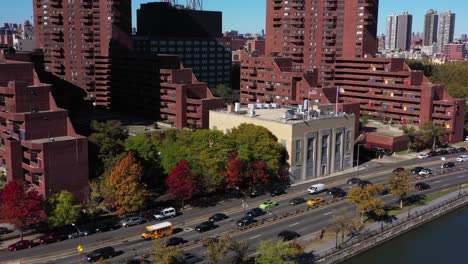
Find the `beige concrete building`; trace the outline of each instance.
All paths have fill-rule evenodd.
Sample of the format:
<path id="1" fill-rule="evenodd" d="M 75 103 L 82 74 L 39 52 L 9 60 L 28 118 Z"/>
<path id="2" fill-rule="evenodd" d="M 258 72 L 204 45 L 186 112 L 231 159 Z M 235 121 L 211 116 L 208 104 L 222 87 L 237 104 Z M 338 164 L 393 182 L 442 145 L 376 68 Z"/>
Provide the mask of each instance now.
<path id="1" fill-rule="evenodd" d="M 304 111 L 302 106 L 295 108 L 281 108 L 275 104 L 249 104 L 248 108 L 238 105 L 233 109 L 232 105 L 226 109 L 210 110 L 209 127 L 214 130 L 220 130 L 228 134 L 232 129 L 243 123 L 249 123 L 265 127 L 271 131 L 288 152 L 292 182 L 299 182 L 319 177 L 353 167 L 353 153 L 355 121 L 355 115 L 343 113 L 334 114 L 334 104 L 316 106 L 309 111 Z"/>

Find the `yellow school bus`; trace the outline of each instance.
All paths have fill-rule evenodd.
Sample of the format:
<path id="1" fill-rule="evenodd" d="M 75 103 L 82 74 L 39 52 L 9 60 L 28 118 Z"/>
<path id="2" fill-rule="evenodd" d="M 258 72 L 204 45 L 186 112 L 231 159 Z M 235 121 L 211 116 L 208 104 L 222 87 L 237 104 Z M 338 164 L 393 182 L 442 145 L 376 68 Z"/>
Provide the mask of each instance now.
<path id="1" fill-rule="evenodd" d="M 163 222 L 153 225 L 145 227 L 147 231 L 141 234 L 142 238 L 147 240 L 152 239 L 156 239 L 168 236 L 173 234 L 173 226 L 171 222 L 165 221 L 167 222 Z"/>

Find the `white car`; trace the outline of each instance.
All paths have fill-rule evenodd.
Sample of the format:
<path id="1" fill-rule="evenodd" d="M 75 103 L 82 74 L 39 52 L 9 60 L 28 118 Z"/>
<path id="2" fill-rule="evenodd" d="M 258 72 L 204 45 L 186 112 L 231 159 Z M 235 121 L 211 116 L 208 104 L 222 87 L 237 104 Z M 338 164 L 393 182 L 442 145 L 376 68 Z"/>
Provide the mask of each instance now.
<path id="1" fill-rule="evenodd" d="M 459 163 L 460 162 L 468 161 L 468 155 L 462 155 L 460 156 L 456 159 Z"/>
<path id="2" fill-rule="evenodd" d="M 421 176 L 428 175 L 432 173 L 430 169 L 424 168 L 426 169 L 422 169 L 418 174 Z"/>
<path id="3" fill-rule="evenodd" d="M 418 156 L 419 159 L 424 159 L 429 157 L 429 155 L 425 153 L 423 153 L 419 155 Z"/>

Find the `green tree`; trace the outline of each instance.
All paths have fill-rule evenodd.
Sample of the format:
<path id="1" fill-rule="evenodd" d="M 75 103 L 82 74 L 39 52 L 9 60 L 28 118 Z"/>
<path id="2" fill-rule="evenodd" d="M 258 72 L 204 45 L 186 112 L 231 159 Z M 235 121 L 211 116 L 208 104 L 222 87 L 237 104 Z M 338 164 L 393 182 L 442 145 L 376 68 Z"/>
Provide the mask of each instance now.
<path id="1" fill-rule="evenodd" d="M 96 216 L 99 211 L 100 211 L 101 201 L 103 197 L 101 193 L 101 186 L 102 182 L 100 178 L 97 179 L 89 181 L 89 185 L 90 193 L 86 206 L 87 213 L 92 217 Z"/>
<path id="2" fill-rule="evenodd" d="M 257 264 L 292 264 L 296 262 L 285 259 L 288 257 L 298 256 L 301 252 L 298 248 L 289 244 L 279 241 L 271 242 L 273 241 L 262 241 L 259 246 L 257 251 L 259 255 L 257 256 L 255 260 Z"/>
<path id="3" fill-rule="evenodd" d="M 428 122 L 423 124 L 421 128 L 422 138 L 425 142 L 430 143 L 432 143 L 432 149 L 435 150 L 436 144 L 440 144 L 443 139 L 446 135 L 447 133 L 443 127 L 439 125 L 435 125 L 431 122 Z"/>
<path id="4" fill-rule="evenodd" d="M 181 258 L 183 252 L 181 248 L 177 247 L 166 247 L 166 240 L 164 239 L 158 239 L 154 241 L 153 248 L 152 248 L 150 253 L 151 257 L 153 263 L 164 264 L 183 264 L 183 262 Z"/>
<path id="5" fill-rule="evenodd" d="M 361 222 L 364 223 L 364 215 L 369 213 L 373 213 L 378 216 L 385 214 L 385 203 L 380 199 L 373 197 L 376 195 L 384 188 L 378 184 L 371 184 L 364 187 L 354 186 L 348 193 L 347 198 L 349 202 L 357 205 L 357 209 L 361 216 Z"/>
<path id="6" fill-rule="evenodd" d="M 369 119 L 369 115 L 365 113 L 361 115 L 360 119 L 361 129 L 365 127 L 366 127 L 367 123 L 368 125 Z"/>
<path id="7" fill-rule="evenodd" d="M 414 126 L 410 126 L 404 125 L 400 128 L 402 130 L 404 134 L 408 137 L 409 144 L 408 145 L 408 153 L 410 149 L 415 147 L 416 133 L 416 129 Z"/>
<path id="8" fill-rule="evenodd" d="M 408 176 L 408 172 L 404 172 L 396 174 L 395 174 L 391 176 L 388 180 L 389 185 L 391 190 L 391 194 L 396 197 L 400 200 L 400 208 L 403 208 L 403 202 L 406 197 L 407 197 L 410 190 L 410 180 Z"/>
<path id="9" fill-rule="evenodd" d="M 82 205 L 76 201 L 75 197 L 70 192 L 66 191 L 61 192 L 53 195 L 48 201 L 49 207 L 48 221 L 51 226 L 56 227 L 61 227 L 75 223 L 79 219 L 80 215 L 80 210 L 82 209 Z"/>
<path id="10" fill-rule="evenodd" d="M 236 241 L 232 239 L 229 235 L 226 235 L 217 240 L 209 238 L 205 239 L 203 243 L 207 246 L 207 258 L 214 264 L 228 263 L 228 257 L 234 263 L 243 263 L 247 258 L 247 254 L 248 246 L 245 241 Z M 231 256 L 227 257 L 230 252 Z"/>
<path id="11" fill-rule="evenodd" d="M 229 84 L 218 84 L 215 88 L 211 89 L 211 91 L 213 94 L 215 96 L 223 98 L 225 102 L 231 102 L 234 100 L 233 97 L 233 91 L 230 86 Z"/>

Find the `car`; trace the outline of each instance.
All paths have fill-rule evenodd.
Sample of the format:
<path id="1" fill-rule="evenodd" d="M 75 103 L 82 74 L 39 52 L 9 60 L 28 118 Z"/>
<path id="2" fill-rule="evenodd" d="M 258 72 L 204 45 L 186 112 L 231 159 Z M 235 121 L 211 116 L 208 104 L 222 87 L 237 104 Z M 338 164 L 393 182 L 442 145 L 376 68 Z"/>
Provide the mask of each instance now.
<path id="1" fill-rule="evenodd" d="M 99 224 L 95 227 L 95 231 L 96 233 L 101 232 L 103 232 L 115 230 L 120 228 L 122 226 L 117 223 L 113 222 L 106 222 L 108 223 L 103 223 Z"/>
<path id="2" fill-rule="evenodd" d="M 266 213 L 261 209 L 259 208 L 253 208 L 247 212 L 246 215 L 247 217 L 254 218 L 262 215 Z"/>
<path id="3" fill-rule="evenodd" d="M 359 178 L 352 178 L 348 180 L 347 183 L 349 185 L 359 184 L 358 183 L 362 180 Z"/>
<path id="4" fill-rule="evenodd" d="M 299 237 L 300 235 L 296 232 L 288 230 L 283 230 L 278 234 L 278 238 L 284 241 L 289 241 Z"/>
<path id="5" fill-rule="evenodd" d="M 418 175 L 423 176 L 427 175 L 432 174 L 432 171 L 430 169 L 426 168 L 422 169 L 418 174 Z"/>
<path id="6" fill-rule="evenodd" d="M 467 151 L 466 148 L 462 147 L 458 147 L 460 148 L 457 148 L 457 153 L 462 153 Z"/>
<path id="7" fill-rule="evenodd" d="M 338 192 L 342 192 L 344 190 L 338 187 L 333 187 L 327 190 L 327 194 L 332 195 L 333 195 Z"/>
<path id="8" fill-rule="evenodd" d="M 195 230 L 200 233 L 208 231 L 217 227 L 212 221 L 205 221 L 195 227 Z"/>
<path id="9" fill-rule="evenodd" d="M 457 153 L 457 148 L 452 147 L 446 150 L 450 153 L 449 154 Z"/>
<path id="10" fill-rule="evenodd" d="M 218 222 L 229 218 L 226 214 L 221 213 L 217 213 L 208 218 L 208 221 L 214 222 Z"/>
<path id="11" fill-rule="evenodd" d="M 93 229 L 89 227 L 79 227 L 79 233 L 77 229 L 75 232 L 68 233 L 67 237 L 69 238 L 67 239 L 74 239 L 79 237 L 88 236 L 88 235 L 93 233 L 94 229 Z"/>
<path id="12" fill-rule="evenodd" d="M 180 237 L 170 237 L 166 242 L 165 246 L 167 247 L 170 246 L 174 246 L 181 245 L 187 242 L 187 241 Z"/>
<path id="13" fill-rule="evenodd" d="M 449 151 L 447 150 L 441 149 L 443 150 L 440 150 L 436 151 L 437 155 L 445 155 L 449 154 Z"/>
<path id="14" fill-rule="evenodd" d="M 270 191 L 270 196 L 277 196 L 283 194 L 287 193 L 286 192 L 286 188 L 283 186 L 275 186 L 277 187 L 273 187 Z"/>
<path id="15" fill-rule="evenodd" d="M 435 151 L 430 151 L 426 154 L 430 157 L 433 157 L 438 155 L 439 154 Z"/>
<path id="16" fill-rule="evenodd" d="M 359 187 L 363 188 L 367 186 L 367 185 L 371 185 L 372 183 L 369 181 L 365 180 L 361 180 L 358 184 Z"/>
<path id="17" fill-rule="evenodd" d="M 291 199 L 289 203 L 291 205 L 296 205 L 301 204 L 306 202 L 307 201 L 303 198 L 301 197 L 298 197 Z"/>
<path id="18" fill-rule="evenodd" d="M 346 197 L 347 195 L 346 191 L 342 190 L 339 191 L 332 194 L 332 195 L 334 199 Z"/>
<path id="19" fill-rule="evenodd" d="M 0 235 L 5 234 L 12 232 L 12 231 L 7 228 L 3 227 L 0 227 Z"/>
<path id="20" fill-rule="evenodd" d="M 315 198 L 308 200 L 307 203 L 308 206 L 316 206 L 324 202 L 325 200 L 321 197 L 315 197 Z"/>
<path id="21" fill-rule="evenodd" d="M 178 214 L 177 213 L 176 209 L 172 207 L 167 207 L 169 208 L 165 208 L 159 211 L 156 211 L 153 216 L 157 220 L 162 220 L 168 218 L 174 217 Z"/>
<path id="22" fill-rule="evenodd" d="M 397 167 L 399 168 L 395 168 L 392 172 L 393 173 L 400 173 L 405 171 L 405 169 L 401 167 Z"/>
<path id="23" fill-rule="evenodd" d="M 94 250 L 90 253 L 85 256 L 86 260 L 89 262 L 95 262 L 101 259 L 106 259 L 114 257 L 116 254 L 114 247 L 108 246 L 106 247 L 105 247 Z"/>
<path id="24" fill-rule="evenodd" d="M 147 220 L 142 217 L 136 216 L 135 217 L 131 217 L 121 222 L 123 227 L 127 227 L 142 224 L 146 222 L 146 221 Z"/>
<path id="25" fill-rule="evenodd" d="M 279 203 L 275 201 L 267 200 L 269 201 L 264 202 L 259 205 L 259 208 L 264 210 L 267 209 L 274 207 L 279 205 Z"/>
<path id="26" fill-rule="evenodd" d="M 254 187 L 256 188 L 251 188 L 249 195 L 252 198 L 262 195 L 266 192 L 265 191 L 264 189 L 259 187 Z"/>
<path id="27" fill-rule="evenodd" d="M 243 227 L 248 226 L 256 222 L 252 217 L 244 217 L 236 222 L 239 227 Z"/>
<path id="28" fill-rule="evenodd" d="M 465 141 L 468 141 L 468 136 L 466 136 L 465 139 Z"/>
<path id="29" fill-rule="evenodd" d="M 417 174 L 423 169 L 425 168 L 423 167 L 417 166 L 419 167 L 413 167 L 415 168 L 411 169 L 411 174 Z"/>
<path id="30" fill-rule="evenodd" d="M 317 183 L 319 184 L 314 184 L 309 187 L 307 191 L 308 191 L 309 194 L 316 194 L 322 192 L 326 190 L 325 184 Z"/>
<path id="31" fill-rule="evenodd" d="M 30 240 L 20 240 L 8 246 L 8 250 L 11 251 L 15 251 L 24 249 L 33 247 L 34 243 Z"/>
<path id="32" fill-rule="evenodd" d="M 46 244 L 52 243 L 65 240 L 67 238 L 65 235 L 57 233 L 50 233 L 39 237 L 39 243 L 43 245 Z"/>
<path id="33" fill-rule="evenodd" d="M 205 259 L 201 257 L 191 253 L 185 252 L 184 254 L 183 252 L 180 258 L 181 262 L 185 264 L 191 264 L 198 263 L 204 260 Z"/>
<path id="34" fill-rule="evenodd" d="M 446 162 L 448 163 L 443 163 L 445 164 L 441 165 L 441 168 L 450 168 L 455 166 L 455 163 L 451 162 Z"/>
<path id="35" fill-rule="evenodd" d="M 420 154 L 416 157 L 419 159 L 423 159 L 431 157 L 426 153 L 421 153 L 423 154 Z"/>
<path id="36" fill-rule="evenodd" d="M 461 156 L 457 157 L 456 161 L 461 162 L 468 161 L 468 155 L 459 155 Z"/>
<path id="37" fill-rule="evenodd" d="M 415 184 L 415 189 L 419 191 L 429 189 L 431 188 L 429 184 L 423 182 L 419 182 Z"/>

